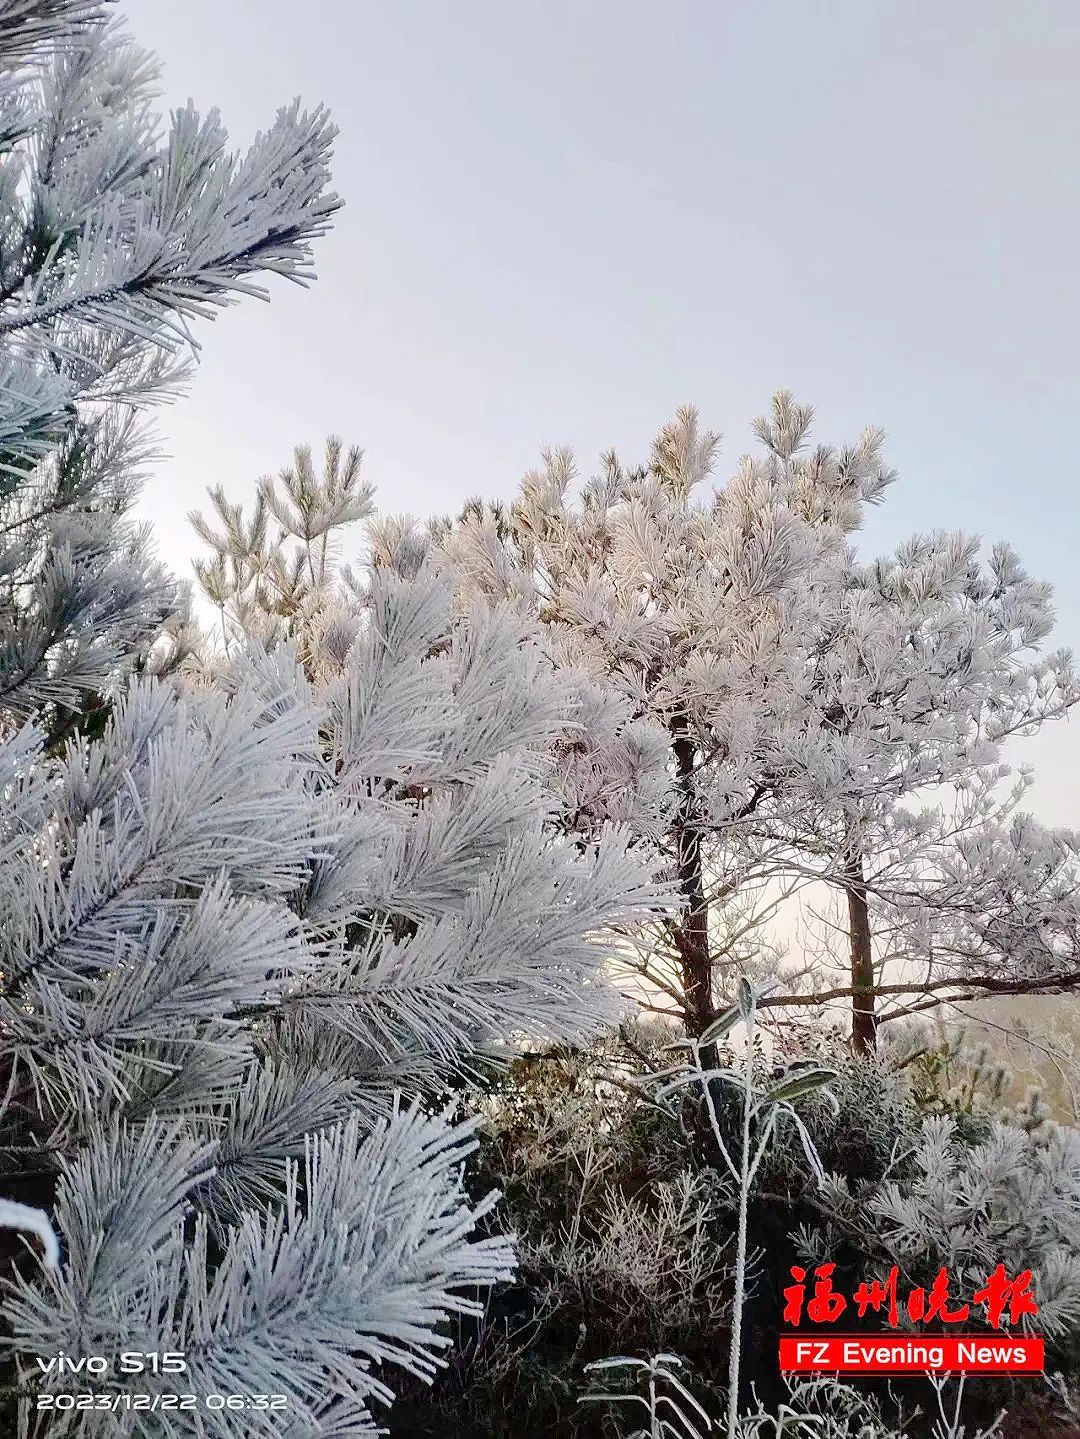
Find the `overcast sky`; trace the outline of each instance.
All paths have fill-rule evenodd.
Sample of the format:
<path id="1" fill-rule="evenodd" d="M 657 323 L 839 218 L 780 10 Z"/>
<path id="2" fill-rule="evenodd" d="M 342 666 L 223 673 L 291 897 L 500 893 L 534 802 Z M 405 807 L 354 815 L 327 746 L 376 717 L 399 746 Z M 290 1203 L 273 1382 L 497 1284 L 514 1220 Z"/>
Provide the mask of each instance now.
<path id="1" fill-rule="evenodd" d="M 1058 588 L 1059 643 L 1080 646 L 1077 487 L 1080 399 L 1080 284 L 1077 279 L 1080 163 L 1080 7 L 1075 0 L 700 0 L 567 0 L 429 3 L 425 0 L 140 0 L 127 6 L 138 39 L 164 60 L 168 102 L 218 106 L 235 142 L 244 143 L 292 96 L 328 103 L 340 128 L 334 181 L 347 206 L 318 252 L 319 283 L 309 292 L 278 284 L 270 306 L 248 301 L 201 332 L 206 355 L 192 391 L 161 419 L 168 450 L 142 505 L 172 566 L 187 573 L 194 544 L 183 517 L 214 481 L 246 499 L 258 475 L 280 468 L 300 440 L 318 445 L 330 430 L 364 446 L 383 507 L 420 514 L 455 508 L 469 493 L 508 494 L 545 443 L 571 443 L 586 469 L 611 445 L 633 460 L 678 404 L 691 400 L 725 437 L 723 469 L 749 446 L 749 422 L 781 385 L 816 407 L 818 440 L 843 443 L 869 422 L 884 426 L 900 480 L 864 535 L 866 552 L 882 551 L 916 528 L 955 527 L 1011 541 L 1032 570 Z M 1080 719 L 1012 753 L 1037 765 L 1036 809 L 1045 819 L 1080 827 Z"/>

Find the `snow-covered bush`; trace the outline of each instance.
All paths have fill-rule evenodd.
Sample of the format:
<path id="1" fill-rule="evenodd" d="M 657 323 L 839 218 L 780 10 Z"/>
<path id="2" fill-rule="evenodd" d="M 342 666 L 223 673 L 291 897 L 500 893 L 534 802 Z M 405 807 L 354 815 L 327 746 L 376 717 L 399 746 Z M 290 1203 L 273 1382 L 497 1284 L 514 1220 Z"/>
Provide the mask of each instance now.
<path id="1" fill-rule="evenodd" d="M 493 1185 L 503 1191 L 505 1214 L 516 1230 L 519 1267 L 513 1282 L 501 1287 L 480 1324 L 463 1323 L 455 1360 L 430 1397 L 413 1386 L 404 1400 L 406 1429 L 414 1435 L 592 1435 L 602 1415 L 578 1404 L 582 1366 L 613 1351 L 641 1354 L 675 1346 L 715 1379 L 724 1356 L 722 1338 L 730 1317 L 731 1272 L 730 1195 L 721 1177 L 695 1163 L 691 1138 L 671 1111 L 656 1105 L 631 1078 L 644 1061 L 659 1070 L 669 1033 L 638 1023 L 600 1039 L 586 1050 L 561 1049 L 526 1055 L 473 1101 L 480 1120 L 480 1150 L 470 1166 L 470 1186 L 478 1193 Z"/>
<path id="2" fill-rule="evenodd" d="M 610 1439 L 603 1407 L 577 1405 L 584 1366 L 609 1356 L 679 1355 L 717 1432 L 724 1430 L 739 1195 L 691 1112 L 653 1107 L 654 1086 L 633 1079 L 670 1066 L 669 1035 L 649 1024 L 631 1026 L 582 1052 L 533 1056 L 517 1065 L 479 1102 L 484 1124 L 469 1183 L 476 1193 L 496 1184 L 520 1237 L 521 1267 L 513 1283 L 501 1287 L 482 1325 L 466 1325 L 459 1358 L 428 1398 L 411 1385 L 406 1400 L 409 1433 L 455 1439 L 481 1432 L 498 1439 L 530 1439 L 554 1432 Z M 990 1065 L 982 1066 L 988 1102 L 972 1102 L 969 1085 L 950 1086 L 950 1118 L 914 1062 L 860 1058 L 820 1045 L 812 1063 L 832 1062 L 829 1089 L 805 1093 L 797 1107 L 828 1177 L 822 1187 L 799 1142 L 767 1146 L 748 1198 L 749 1263 L 742 1340 L 741 1436 L 825 1432 L 928 1438 L 942 1418 L 937 1395 L 921 1380 L 902 1385 L 899 1412 L 883 1390 L 876 1408 L 863 1388 L 804 1394 L 797 1405 L 777 1379 L 776 1342 L 791 1265 L 833 1261 L 837 1290 L 845 1295 L 900 1265 L 900 1300 L 915 1284 L 929 1287 L 942 1263 L 951 1265 L 950 1295 L 970 1298 L 1000 1261 L 1013 1275 L 1032 1267 L 1040 1306 L 1045 1302 L 1049 1368 L 1076 1376 L 1077 1225 L 1073 1152 L 1077 1133 L 1038 1119 L 1039 1105 L 1003 1106 Z M 982 1380 L 963 1394 L 962 1419 L 970 1435 L 993 1424 L 1003 1406 L 1020 1426 L 1034 1399 L 1030 1385 Z M 741 1141 L 739 1094 L 716 1087 L 713 1100 L 722 1138 L 737 1160 Z M 673 1191 L 695 1198 L 682 1229 L 671 1226 L 663 1197 Z M 778 1063 L 772 1075 L 763 1054 L 760 1084 L 792 1082 L 800 1071 Z M 784 1405 L 808 1418 L 803 1428 L 773 1429 Z M 664 1272 L 694 1288 L 690 1302 L 664 1282 Z M 957 1397 L 951 1388 L 941 1397 L 952 1414 Z M 844 1399 L 851 1413 L 828 1408 Z M 619 1243 L 632 1232 L 633 1250 Z"/>
<path id="3" fill-rule="evenodd" d="M 978 1137 L 964 1137 L 952 1115 L 933 1115 L 925 1117 L 909 1148 L 898 1150 L 887 1174 L 872 1184 L 837 1175 L 820 1199 L 824 1222 L 801 1228 L 796 1237 L 802 1255 L 816 1264 L 833 1257 L 842 1247 L 855 1250 L 864 1266 L 885 1272 L 894 1262 L 913 1283 L 926 1283 L 944 1265 L 957 1292 L 970 1296 L 984 1285 L 989 1274 L 1001 1263 L 1010 1276 L 1032 1270 L 1041 1332 L 1059 1338 L 1075 1332 L 1080 1323 L 1080 1130 L 1045 1123 L 1033 1131 L 992 1118 Z"/>
<path id="4" fill-rule="evenodd" d="M 615 1356 L 586 1367 L 592 1384 L 583 1396 L 587 1402 L 604 1404 L 614 1416 L 616 1439 L 703 1439 L 722 1430 L 695 1395 L 692 1379 L 677 1356 L 661 1353 L 644 1360 Z M 911 1439 L 911 1435 L 889 1425 L 871 1399 L 831 1377 L 816 1377 L 793 1382 L 784 1401 L 774 1413 L 756 1403 L 736 1418 L 727 1432 L 730 1439 Z M 971 1439 L 996 1439 L 996 1430 L 973 1435 Z M 964 1439 L 963 1434 L 942 1433 L 933 1439 Z"/>

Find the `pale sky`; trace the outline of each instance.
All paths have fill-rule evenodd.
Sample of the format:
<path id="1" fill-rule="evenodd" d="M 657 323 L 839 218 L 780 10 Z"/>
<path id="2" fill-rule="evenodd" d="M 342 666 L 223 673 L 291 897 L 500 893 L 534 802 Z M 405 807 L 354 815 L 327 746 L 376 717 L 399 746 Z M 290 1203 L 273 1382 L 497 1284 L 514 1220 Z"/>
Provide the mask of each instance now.
<path id="1" fill-rule="evenodd" d="M 258 476 L 287 463 L 293 445 L 335 432 L 364 447 L 383 508 L 420 514 L 455 509 L 468 494 L 508 495 L 544 444 L 571 443 L 587 472 L 608 446 L 635 460 L 677 405 L 691 400 L 725 437 L 722 473 L 750 444 L 749 422 L 781 385 L 816 407 L 818 440 L 844 443 L 869 422 L 884 426 L 900 480 L 864 535 L 867 555 L 890 547 L 914 529 L 959 528 L 1013 543 L 1031 570 L 1058 589 L 1059 643 L 1080 647 L 1076 422 L 1080 414 L 1080 292 L 1076 263 L 1080 197 L 1080 10 L 1076 0 L 686 0 L 455 0 L 226 0 L 139 0 L 126 6 L 137 38 L 165 62 L 168 104 L 217 105 L 236 144 L 245 143 L 292 96 L 329 104 L 339 127 L 334 183 L 347 204 L 317 254 L 318 282 L 309 292 L 278 283 L 270 306 L 248 301 L 200 332 L 206 355 L 191 393 L 160 417 L 167 450 L 142 503 L 169 564 L 186 575 L 196 546 L 183 518 L 214 481 L 247 499 Z M 1041 774 L 1033 805 L 1043 819 L 1080 828 L 1080 717 L 1010 754 Z"/>

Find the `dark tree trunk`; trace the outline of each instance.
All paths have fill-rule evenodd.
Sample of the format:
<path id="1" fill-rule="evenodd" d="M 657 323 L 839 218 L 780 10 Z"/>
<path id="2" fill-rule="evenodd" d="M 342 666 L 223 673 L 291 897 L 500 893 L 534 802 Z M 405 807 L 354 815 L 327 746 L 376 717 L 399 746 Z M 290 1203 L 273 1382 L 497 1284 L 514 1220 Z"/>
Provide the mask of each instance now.
<path id="1" fill-rule="evenodd" d="M 851 985 L 854 992 L 852 999 L 852 1047 L 858 1054 L 870 1054 L 876 1050 L 877 1017 L 875 1011 L 875 980 L 868 898 L 861 855 L 852 851 L 845 860 L 844 881 L 848 909 Z"/>
<path id="2" fill-rule="evenodd" d="M 708 903 L 705 895 L 700 828 L 698 822 L 694 779 L 697 751 L 683 721 L 677 720 L 672 723 L 673 747 L 680 800 L 675 832 L 678 882 L 685 905 L 674 935 L 679 952 L 685 1001 L 685 1025 L 690 1036 L 702 1035 L 716 1017 L 712 989 L 712 967 L 708 930 Z"/>

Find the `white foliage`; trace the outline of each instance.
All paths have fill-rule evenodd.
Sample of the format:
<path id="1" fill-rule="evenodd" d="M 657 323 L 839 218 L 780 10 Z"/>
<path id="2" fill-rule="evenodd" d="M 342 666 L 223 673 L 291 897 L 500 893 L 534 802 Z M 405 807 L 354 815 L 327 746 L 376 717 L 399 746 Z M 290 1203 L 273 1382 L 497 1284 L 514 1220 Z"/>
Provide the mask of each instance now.
<path id="1" fill-rule="evenodd" d="M 219 118 L 181 110 L 158 137 L 155 64 L 87 4 L 0 0 L 5 85 L 0 225 L 0 900 L 0 1160 L 5 1191 L 0 1223 L 28 1227 L 46 1242 L 46 1268 L 24 1244 L 4 1269 L 5 1348 L 24 1387 L 65 1386 L 66 1375 L 41 1379 L 36 1360 L 130 1350 L 184 1352 L 179 1392 L 286 1394 L 287 1416 L 251 1410 L 244 1432 L 323 1436 L 378 1432 L 371 1408 L 391 1400 L 393 1367 L 430 1379 L 446 1346 L 445 1318 L 477 1311 L 485 1287 L 509 1272 L 512 1250 L 462 1183 L 473 1139 L 431 1095 L 461 1078 L 478 1048 L 511 1043 L 522 1033 L 568 1039 L 591 1030 L 614 1006 L 601 974 L 616 930 L 658 905 L 659 895 L 624 833 L 596 833 L 582 849 L 556 824 L 550 758 L 571 720 L 572 698 L 511 606 L 454 609 L 452 588 L 404 547 L 398 572 L 377 565 L 332 585 L 335 533 L 370 508 L 356 453 L 331 444 L 320 480 L 304 451 L 277 484 L 263 485 L 253 528 L 222 506 L 223 543 L 259 555 L 272 522 L 302 556 L 241 575 L 235 614 L 267 618 L 218 664 L 178 674 L 188 634 L 175 589 L 122 516 L 151 452 L 131 407 L 166 399 L 183 377 L 191 323 L 256 287 L 260 272 L 306 279 L 310 247 L 338 204 L 326 187 L 331 127 L 323 112 L 287 108 L 244 156 L 229 156 Z M 137 1411 L 37 1413 L 22 1405 L 23 1433 L 148 1434 Z M 237 1432 L 232 1410 L 157 1412 L 155 1433 L 226 1439 Z M 112 1370 L 97 1387 L 129 1394 L 147 1381 Z M 203 577 L 226 587 L 238 577 L 224 560 Z"/>
<path id="2" fill-rule="evenodd" d="M 926 1117 L 908 1145 L 895 1151 L 890 1169 L 897 1172 L 878 1183 L 857 1185 L 832 1175 L 819 1198 L 827 1220 L 817 1230 L 802 1230 L 797 1237 L 802 1250 L 817 1263 L 832 1255 L 843 1234 L 880 1265 L 899 1264 L 903 1273 L 930 1273 L 947 1266 L 954 1294 L 973 1295 L 999 1263 L 1012 1275 L 1033 1270 L 1039 1329 L 1052 1336 L 1069 1332 L 1080 1317 L 1080 1265 L 1075 1248 L 1080 1216 L 1080 1131 L 1051 1124 L 1033 1130 L 996 1120 L 987 1124 L 984 1137 L 963 1139 L 952 1115 Z"/>
<path id="3" fill-rule="evenodd" d="M 394 1118 L 393 1090 L 430 1084 L 482 1046 L 519 1033 L 572 1039 L 613 1011 L 598 932 L 657 902 L 643 867 L 616 832 L 582 854 L 547 824 L 543 755 L 562 722 L 562 686 L 523 648 L 517 627 L 495 624 L 480 647 L 447 642 L 455 625 L 448 589 L 424 573 L 414 581 L 379 580 L 347 663 L 334 681 L 309 682 L 287 648 L 235 659 L 221 681 L 184 696 L 152 679 L 130 685 L 97 742 L 75 741 L 52 771 L 48 821 L 6 861 L 2 1013 L 15 1094 L 34 1097 L 45 1126 L 40 1142 L 67 1155 L 56 1210 L 69 1262 L 51 1290 L 24 1288 L 12 1314 L 22 1352 L 40 1354 L 106 1342 L 102 1304 L 114 1333 L 147 1334 L 147 1347 L 184 1349 L 239 1321 L 262 1284 L 292 1294 L 310 1266 L 310 1324 L 299 1307 L 282 1329 L 299 1354 L 336 1356 L 356 1402 L 390 1397 L 384 1380 L 361 1380 L 355 1350 L 429 1374 L 434 1321 L 393 1317 L 450 1312 L 449 1295 L 503 1273 L 509 1256 L 496 1242 L 480 1268 L 440 1232 L 448 1271 L 440 1281 L 401 1278 L 378 1236 L 401 1232 L 392 1215 L 370 1206 L 357 1214 L 354 1235 L 398 1297 L 373 1289 L 370 1342 L 341 1327 L 354 1290 L 319 1290 L 346 1262 L 330 1240 L 342 1213 L 345 1157 L 326 1149 L 299 1189 L 289 1178 L 314 1133 L 360 1146 L 359 1114 L 388 1137 L 362 1148 L 367 1175 L 383 1174 L 383 1143 L 418 1119 Z M 233 1361 L 231 1388 L 285 1386 L 297 1411 L 316 1416 L 316 1380 L 329 1360 L 295 1358 L 255 1375 L 253 1358 L 226 1345 L 204 1382 L 216 1393 Z M 147 1145 L 183 1189 L 172 1225 L 156 1230 L 171 1206 L 136 1185 L 124 1210 L 100 1189 L 130 1172 L 146 1177 Z M 97 1298 L 77 1282 L 79 1233 L 96 1232 L 106 1211 L 118 1269 L 96 1265 Z M 442 1161 L 400 1165 L 413 1187 L 404 1203 L 417 1222 L 441 1192 Z M 197 1210 L 229 1246 L 220 1267 L 180 1242 L 180 1216 Z M 423 1144 L 457 1163 L 466 1151 L 459 1133 L 434 1120 Z M 348 1172 L 348 1193 L 381 1195 L 383 1183 Z M 454 1207 L 461 1243 L 481 1211 Z M 12 751 L 16 776 L 27 746 Z M 314 1315 L 325 1302 L 328 1329 Z"/>
<path id="4" fill-rule="evenodd" d="M 219 118 L 178 111 L 163 138 L 155 115 L 157 63 L 103 19 L 106 6 L 38 0 L 5 0 L 0 7 L 0 150 L 4 160 L 0 188 L 0 705 L 22 717 L 45 705 L 72 706 L 138 662 L 178 602 L 176 588 L 149 556 L 146 538 L 123 520 L 150 452 L 128 406 L 170 398 L 184 378 L 194 342 L 188 323 L 243 294 L 260 293 L 254 279 L 263 271 L 305 280 L 311 240 L 323 232 L 338 203 L 326 185 L 333 129 L 323 111 L 284 110 L 244 157 L 230 156 Z"/>
<path id="5" fill-rule="evenodd" d="M 883 433 L 869 429 L 851 447 L 809 447 L 810 410 L 782 391 L 754 428 L 765 453 L 743 458 L 725 485 L 711 481 L 719 437 L 702 431 L 695 410 L 682 409 L 655 441 L 648 466 L 631 470 L 607 454 L 599 476 L 578 487 L 573 456 L 549 450 L 509 505 L 469 502 L 456 521 L 435 521 L 430 532 L 466 594 L 497 596 L 543 622 L 555 663 L 589 677 L 579 700 L 589 737 L 560 751 L 565 812 L 578 833 L 597 820 L 625 813 L 645 825 L 684 891 L 682 915 L 639 966 L 699 1031 L 716 1013 L 739 971 L 723 942 L 723 907 L 734 902 L 747 914 L 768 895 L 789 897 L 822 882 L 868 906 L 872 945 L 857 983 L 868 985 L 917 973 L 884 1008 L 898 1015 L 914 1000 L 1003 987 L 1056 989 L 1080 985 L 1076 954 L 1077 845 L 1070 835 L 1046 832 L 1015 811 L 1020 792 L 1002 799 L 1003 743 L 1067 712 L 1080 696 L 1070 655 L 1038 653 L 1054 621 L 1049 586 L 1029 576 L 1007 544 L 983 549 L 973 536 L 935 531 L 913 536 L 888 557 L 866 562 L 851 544 L 868 506 L 880 502 L 895 478 L 883 461 Z M 820 983 L 822 995 L 850 1001 L 855 977 Z M 773 995 L 769 1004 L 808 1000 L 806 977 L 793 996 Z M 392 548 L 402 532 L 383 524 L 377 542 Z"/>

